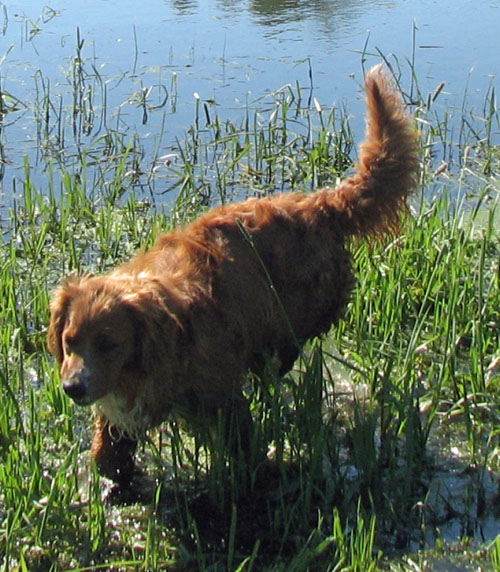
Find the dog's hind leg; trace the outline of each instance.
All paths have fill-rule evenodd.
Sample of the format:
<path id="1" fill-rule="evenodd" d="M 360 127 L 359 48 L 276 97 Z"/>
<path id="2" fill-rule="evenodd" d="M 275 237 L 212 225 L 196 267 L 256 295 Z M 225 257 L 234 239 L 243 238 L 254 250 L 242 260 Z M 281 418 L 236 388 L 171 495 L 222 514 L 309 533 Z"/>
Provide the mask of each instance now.
<path id="1" fill-rule="evenodd" d="M 91 451 L 91 454 L 95 461 L 100 474 L 112 480 L 121 486 L 127 486 L 130 484 L 134 471 L 135 466 L 134 461 L 134 455 L 137 445 L 137 441 L 124 434 L 117 431 L 104 416 L 99 416 L 96 420 L 94 428 L 94 434 Z"/>

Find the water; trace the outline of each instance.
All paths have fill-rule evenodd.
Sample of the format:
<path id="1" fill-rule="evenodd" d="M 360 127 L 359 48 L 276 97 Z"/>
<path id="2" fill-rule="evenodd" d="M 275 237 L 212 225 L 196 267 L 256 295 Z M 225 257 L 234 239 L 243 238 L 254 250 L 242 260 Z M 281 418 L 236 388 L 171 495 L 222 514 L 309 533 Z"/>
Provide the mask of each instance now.
<path id="1" fill-rule="evenodd" d="M 359 141 L 362 134 L 362 108 L 360 92 L 362 68 L 379 62 L 381 52 L 393 63 L 399 62 L 404 70 L 403 85 L 410 91 L 412 82 L 406 61 L 413 61 L 423 94 L 432 93 L 441 81 L 447 82 L 437 104 L 449 108 L 461 108 L 465 91 L 468 106 L 480 108 L 489 87 L 497 85 L 497 31 L 500 27 L 500 0 L 477 1 L 333 0 L 225 0 L 157 0 L 140 3 L 123 0 L 89 0 L 40 2 L 33 0 L 0 3 L 0 87 L 7 94 L 2 103 L 10 108 L 0 128 L 2 159 L 0 202 L 10 202 L 15 179 L 24 177 L 22 167 L 26 153 L 30 158 L 36 183 L 42 186 L 46 180 L 47 158 L 41 147 L 35 116 L 42 116 L 43 96 L 50 87 L 51 138 L 57 130 L 61 109 L 66 122 L 71 125 L 72 86 L 77 34 L 82 43 L 80 54 L 86 65 L 82 78 L 94 103 L 94 122 L 85 138 L 86 145 L 99 140 L 107 128 L 129 137 L 136 131 L 147 153 L 167 154 L 172 143 L 184 137 L 195 116 L 195 95 L 216 105 L 217 112 L 236 121 L 246 106 L 264 105 L 262 98 L 285 84 L 300 85 L 325 106 L 347 103 Z M 83 145 L 81 140 L 70 133 L 64 136 L 64 145 Z M 149 109 L 146 117 L 139 97 L 147 91 Z"/>

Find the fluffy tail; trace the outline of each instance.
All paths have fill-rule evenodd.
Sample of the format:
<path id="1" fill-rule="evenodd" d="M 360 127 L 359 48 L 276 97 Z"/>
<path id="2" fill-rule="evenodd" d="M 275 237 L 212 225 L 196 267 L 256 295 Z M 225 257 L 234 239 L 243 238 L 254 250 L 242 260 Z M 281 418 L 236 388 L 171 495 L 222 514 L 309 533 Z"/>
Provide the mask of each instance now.
<path id="1" fill-rule="evenodd" d="M 353 175 L 341 183 L 337 189 L 330 196 L 336 210 L 341 212 L 341 219 L 347 235 L 378 235 L 398 228 L 400 212 L 406 209 L 406 197 L 416 188 L 418 176 L 418 150 L 417 135 L 413 119 L 406 111 L 400 94 L 394 87 L 383 71 L 383 67 L 379 65 L 371 69 L 366 76 L 365 84 L 367 105 L 367 128 L 365 140 L 360 149 L 360 158 Z"/>

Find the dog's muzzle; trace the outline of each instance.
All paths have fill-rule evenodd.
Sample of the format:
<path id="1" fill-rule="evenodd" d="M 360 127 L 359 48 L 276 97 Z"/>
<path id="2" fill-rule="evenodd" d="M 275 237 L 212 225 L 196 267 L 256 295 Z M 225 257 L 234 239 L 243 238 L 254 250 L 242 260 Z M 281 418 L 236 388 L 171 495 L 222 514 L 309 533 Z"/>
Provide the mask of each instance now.
<path id="1" fill-rule="evenodd" d="M 74 377 L 63 382 L 63 389 L 67 396 L 74 400 L 77 404 L 85 404 L 86 399 L 87 395 L 87 384 L 78 377 Z"/>

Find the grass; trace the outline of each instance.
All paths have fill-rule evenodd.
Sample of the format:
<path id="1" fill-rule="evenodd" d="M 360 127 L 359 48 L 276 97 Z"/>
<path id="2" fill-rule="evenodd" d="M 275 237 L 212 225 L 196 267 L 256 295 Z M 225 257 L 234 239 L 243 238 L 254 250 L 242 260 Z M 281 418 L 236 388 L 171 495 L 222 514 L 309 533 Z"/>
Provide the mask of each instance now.
<path id="1" fill-rule="evenodd" d="M 69 272 L 104 271 L 153 241 L 159 232 L 190 220 L 212 204 L 283 190 L 307 189 L 334 183 L 352 163 L 354 144 L 346 109 L 325 109 L 317 102 L 308 102 L 305 87 L 288 85 L 248 107 L 241 119 L 220 118 L 213 103 L 195 99 L 194 123 L 165 157 L 160 155 L 163 130 L 147 151 L 133 131 L 125 136 L 120 111 L 107 109 L 106 83 L 83 53 L 81 37 L 66 77 L 72 93 L 71 104 L 54 95 L 41 75 L 35 77 L 39 94 L 32 108 L 46 180 L 43 186 L 35 182 L 28 157 L 22 175 L 13 179 L 13 204 L 2 218 L 0 312 L 0 565 L 2 570 L 95 570 L 310 571 L 432 570 L 434 563 L 453 562 L 465 569 L 500 568 L 499 538 L 481 541 L 481 526 L 498 522 L 494 508 L 500 471 L 498 430 L 500 305 L 498 148 L 493 137 L 498 130 L 498 111 L 492 89 L 480 113 L 460 109 L 458 138 L 453 138 L 451 110 L 439 109 L 439 94 L 422 95 L 414 75 L 412 101 L 421 129 L 423 195 L 416 198 L 402 233 L 381 245 L 353 244 L 359 283 L 344 321 L 324 339 L 311 342 L 291 374 L 280 380 L 270 363 L 261 384 L 247 386 L 258 428 L 256 446 L 267 443 L 275 469 L 263 479 L 258 470 L 246 471 L 241 463 L 227 464 L 227 451 L 211 450 L 174 421 L 151 434 L 138 454 L 149 478 L 144 484 L 147 503 L 113 504 L 108 485 L 88 464 L 89 412 L 74 407 L 62 392 L 54 364 L 45 347 L 50 291 Z M 130 98 L 141 116 L 166 113 L 176 89 L 174 77 L 168 84 L 144 87 Z M 2 91 L 2 112 L 7 116 L 26 105 Z M 409 73 L 396 69 L 404 87 Z"/>

